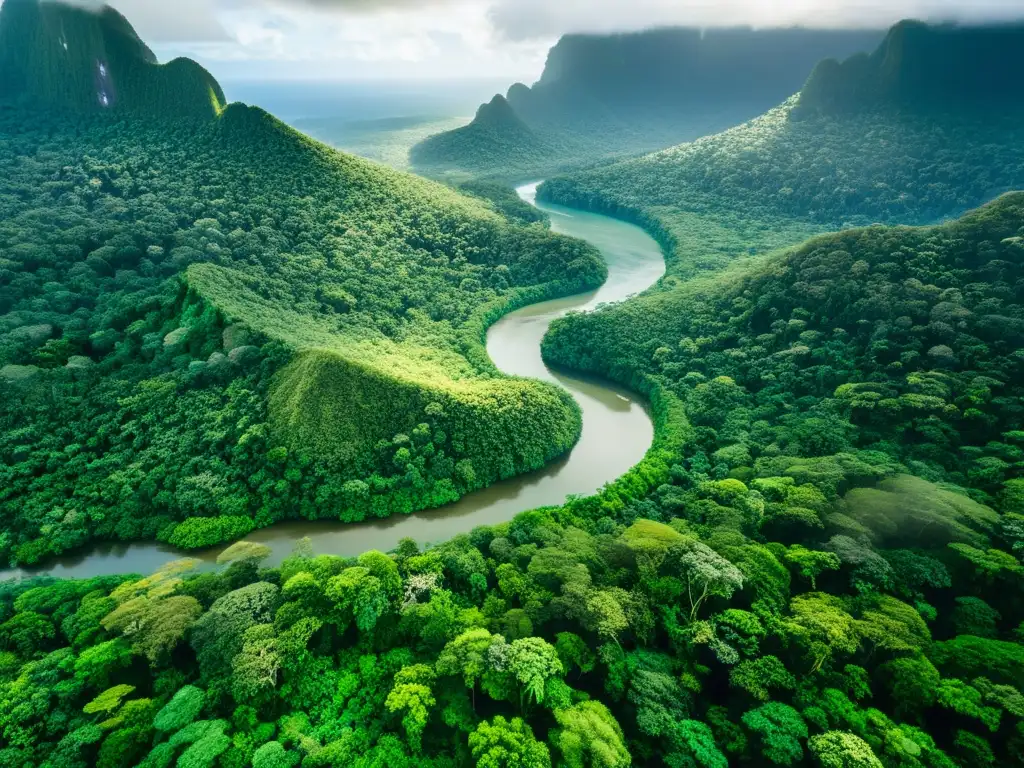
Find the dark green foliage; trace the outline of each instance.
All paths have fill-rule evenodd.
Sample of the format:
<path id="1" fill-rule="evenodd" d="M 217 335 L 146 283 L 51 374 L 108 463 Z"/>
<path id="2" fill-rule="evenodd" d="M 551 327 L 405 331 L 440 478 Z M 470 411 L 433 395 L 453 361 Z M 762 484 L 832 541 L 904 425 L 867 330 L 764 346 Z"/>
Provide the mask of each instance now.
<path id="1" fill-rule="evenodd" d="M 499 94 L 490 102 L 481 106 L 472 122 L 466 126 L 430 137 L 413 147 L 410 153 L 410 162 L 418 169 L 426 169 L 435 174 L 453 171 L 467 167 L 467 158 L 472 158 L 472 170 L 492 171 L 506 169 L 510 158 L 517 158 L 516 163 L 526 167 L 541 167 L 553 163 L 564 148 L 536 133 L 518 116 L 504 96 Z"/>
<path id="2" fill-rule="evenodd" d="M 939 550 L 883 550 L 897 575 L 865 592 L 826 570 L 817 576 L 834 594 L 812 591 L 809 578 L 791 582 L 783 561 L 791 551 L 822 552 L 809 537 L 789 547 L 759 544 L 727 526 L 707 527 L 704 541 L 656 500 L 649 506 L 672 524 L 634 518 L 627 504 L 590 516 L 579 503 L 532 513 L 426 551 L 405 543 L 398 558 L 371 551 L 353 560 L 297 552 L 278 569 L 248 570 L 229 563 L 264 555 L 235 545 L 218 573 L 192 576 L 185 561 L 144 579 L 9 585 L 0 595 L 4 627 L 70 625 L 94 602 L 108 607 L 97 632 L 75 648 L 67 635 L 43 633 L 43 641 L 12 644 L 0 669 L 0 735 L 26 765 L 42 765 L 71 749 L 87 764 L 116 765 L 116 749 L 147 765 L 353 766 L 397 765 L 568 766 L 626 766 L 662 755 L 666 766 L 722 768 L 734 759 L 782 765 L 856 766 L 900 765 L 900 751 L 915 750 L 943 768 L 953 756 L 977 762 L 1007 754 L 1015 720 L 1024 714 L 1019 643 L 952 633 L 962 625 L 991 629 L 1022 619 L 1020 608 L 1006 617 L 978 604 L 971 571 L 931 568 L 932 576 L 910 580 L 904 562 L 926 562 Z M 870 468 L 849 457 L 792 465 L 798 472 L 763 476 L 757 498 L 739 481 L 713 481 L 705 500 L 739 514 L 758 498 L 775 504 L 793 488 L 812 506 L 871 476 Z M 184 627 L 136 618 L 199 593 L 219 596 L 184 614 Z M 936 638 L 914 608 L 888 593 L 911 591 L 943 607 Z M 522 637 L 503 637 L 513 611 L 527 627 Z M 957 729 L 920 730 L 952 716 Z M 64 713 L 59 725 L 42 726 L 51 711 Z M 103 718 L 101 738 L 85 731 Z"/>
<path id="3" fill-rule="evenodd" d="M 693 718 L 708 725 L 720 752 L 739 763 L 845 766 L 1007 765 L 1016 747 L 1022 617 L 1021 514 L 1022 347 L 1024 195 L 1013 192 L 950 223 L 920 228 L 874 226 L 820 237 L 788 250 L 727 265 L 728 258 L 795 242 L 819 226 L 876 220 L 928 222 L 985 200 L 998 188 L 1024 183 L 1016 107 L 998 103 L 994 111 L 798 115 L 794 101 L 748 126 L 665 153 L 546 184 L 542 196 L 638 221 L 671 248 L 670 274 L 657 290 L 619 306 L 557 320 L 543 345 L 546 360 L 670 396 L 678 405 L 678 438 L 667 482 L 614 512 L 591 506 L 601 533 L 649 516 L 622 534 L 631 551 L 613 555 L 620 568 L 636 565 L 656 609 L 655 638 L 664 630 L 669 661 L 655 671 L 627 647 L 602 646 L 605 700 L 627 702 L 647 739 L 630 743 L 635 760 L 674 754 L 680 765 L 694 765 L 691 747 L 658 723 Z M 692 591 L 725 572 L 713 558 L 701 557 L 671 576 L 663 570 L 666 552 L 692 534 L 742 574 L 741 586 L 695 603 Z M 673 673 L 693 698 L 683 697 L 658 674 Z M 958 169 L 955 178 L 938 178 L 951 161 Z M 885 138 L 880 152 L 864 145 Z"/>
<path id="4" fill-rule="evenodd" d="M 463 182 L 458 185 L 459 191 L 486 200 L 498 211 L 510 219 L 527 224 L 548 221 L 548 216 L 543 211 L 521 199 L 515 189 L 510 186 L 484 180 L 472 180 Z"/>
<path id="5" fill-rule="evenodd" d="M 192 560 L 173 563 L 149 577 L 0 584 L 0 766 L 262 768 L 504 768 L 771 765 L 922 768 L 1016 764 L 1024 741 L 1024 605 L 1021 370 L 1024 200 L 1018 193 L 945 227 L 859 230 L 826 237 L 709 280 L 680 284 L 681 265 L 662 291 L 614 310 L 561 320 L 544 349 L 550 359 L 611 377 L 649 396 L 657 434 L 644 462 L 601 491 L 426 549 L 404 540 L 396 553 L 314 557 L 304 546 L 278 567 L 264 568 L 265 547 L 235 544 L 217 559 L 222 569 L 194 575 Z M 576 436 L 553 389 L 497 379 L 480 345 L 486 323 L 518 304 L 596 283 L 602 272 L 592 252 L 438 186 L 382 171 L 301 140 L 257 111 L 232 107 L 210 124 L 182 128 L 66 122 L 46 136 L 9 126 L 0 138 L 14 150 L 0 199 L 4 483 L 0 495 L 5 550 L 27 562 L 98 536 L 159 537 L 183 546 L 203 546 L 290 515 L 360 519 L 437 503 L 547 459 Z M 502 210 L 508 194 L 487 186 L 475 190 Z"/>
<path id="6" fill-rule="evenodd" d="M 687 452 L 687 467 L 711 481 L 735 471 L 722 449 L 734 452 L 753 470 L 752 488 L 763 498 L 774 536 L 798 536 L 824 526 L 853 539 L 867 535 L 886 547 L 962 544 L 978 548 L 999 530 L 999 517 L 992 509 L 957 492 L 910 478 L 891 479 L 878 488 L 856 490 L 829 513 L 828 500 L 891 472 L 898 461 L 925 476 L 982 492 L 977 498 L 992 504 L 1017 472 L 1018 447 L 1005 435 L 1020 427 L 1021 363 L 1015 317 L 1024 317 L 1024 297 L 1018 275 L 1024 254 L 1017 242 L 1024 229 L 1024 196 L 1012 193 L 956 222 L 930 229 L 870 228 L 824 237 L 711 281 L 698 280 L 612 309 L 556 321 L 543 346 L 548 359 L 629 381 L 645 374 L 686 401 L 691 420 L 700 428 L 698 440 Z M 665 497 L 700 522 L 724 515 L 714 487 L 703 481 Z M 804 479 L 829 477 L 824 496 L 800 496 Z M 872 451 L 858 459 L 804 461 L 801 457 L 842 454 L 859 449 Z M 766 480 L 772 475 L 789 475 L 792 486 Z M 702 504 L 683 503 L 697 495 Z"/>

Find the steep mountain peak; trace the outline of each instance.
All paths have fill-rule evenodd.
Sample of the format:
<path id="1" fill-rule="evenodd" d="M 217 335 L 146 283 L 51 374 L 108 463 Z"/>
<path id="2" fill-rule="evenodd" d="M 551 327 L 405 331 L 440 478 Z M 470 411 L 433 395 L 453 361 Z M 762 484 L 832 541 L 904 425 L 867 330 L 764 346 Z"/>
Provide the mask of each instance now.
<path id="1" fill-rule="evenodd" d="M 34 0 L 6 0 L 0 8 L 0 100 L 81 113 L 126 112 L 150 115 L 208 117 L 215 115 L 225 103 L 223 92 L 214 78 L 196 62 L 181 58 L 162 66 L 125 17 L 107 5 L 93 9 L 57 2 Z"/>
<path id="2" fill-rule="evenodd" d="M 983 26 L 931 25 L 918 21 L 906 20 L 895 25 L 878 48 L 870 55 L 861 54 L 841 62 L 833 59 L 823 61 L 815 69 L 802 91 L 800 103 L 802 109 L 829 112 L 855 111 L 867 108 L 889 107 L 936 110 L 956 109 L 965 106 L 999 109 L 1024 95 L 1024 58 L 1019 54 L 1024 48 L 1024 25 L 997 25 Z"/>
<path id="3" fill-rule="evenodd" d="M 473 121 L 478 124 L 498 127 L 503 126 L 524 125 L 512 106 L 504 96 L 498 94 L 489 102 L 480 106 Z"/>

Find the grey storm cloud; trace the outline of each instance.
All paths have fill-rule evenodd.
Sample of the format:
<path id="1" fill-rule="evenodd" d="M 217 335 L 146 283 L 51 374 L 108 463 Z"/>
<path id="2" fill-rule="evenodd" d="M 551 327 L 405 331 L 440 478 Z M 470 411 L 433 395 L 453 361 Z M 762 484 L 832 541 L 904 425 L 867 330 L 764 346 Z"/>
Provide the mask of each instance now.
<path id="1" fill-rule="evenodd" d="M 882 27 L 904 18 L 974 22 L 990 20 L 1019 20 L 1024 18 L 1024 0 L 176 0 L 167 3 L 150 0 L 110 0 L 147 38 L 156 42 L 199 42 L 224 40 L 231 37 L 218 18 L 218 12 L 243 9 L 308 10 L 365 16 L 379 12 L 432 8 L 448 13 L 476 3 L 485 10 L 498 37 L 511 41 L 525 41 L 556 37 L 562 33 L 630 31 L 665 25 L 718 26 L 734 25 L 771 26 L 792 25 Z M 88 7 L 102 4 L 102 0 L 71 0 L 76 4 Z"/>
<path id="2" fill-rule="evenodd" d="M 158 2 L 150 0 L 45 0 L 74 6 L 97 12 L 108 4 L 126 16 L 143 39 L 153 42 L 221 42 L 232 38 L 217 19 L 212 0 L 176 0 L 172 3 Z"/>
<path id="3" fill-rule="evenodd" d="M 491 4 L 490 17 L 495 28 L 507 39 L 522 40 L 556 36 L 568 32 L 598 32 L 629 31 L 665 25 L 682 25 L 706 27 L 735 25 L 776 26 L 883 27 L 905 18 L 940 21 L 978 22 L 983 21 L 1007 21 L 1024 19 L 1024 0 L 779 0 L 772 2 L 760 0 L 497 0 Z"/>

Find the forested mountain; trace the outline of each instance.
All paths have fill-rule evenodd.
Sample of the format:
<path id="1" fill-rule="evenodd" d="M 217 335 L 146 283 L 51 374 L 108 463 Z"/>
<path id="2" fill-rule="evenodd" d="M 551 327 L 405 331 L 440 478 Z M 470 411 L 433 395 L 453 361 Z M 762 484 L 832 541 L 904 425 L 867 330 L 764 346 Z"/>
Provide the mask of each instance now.
<path id="1" fill-rule="evenodd" d="M 220 572 L 194 575 L 183 561 L 149 576 L 15 584 L 0 588 L 0 760 L 9 765 L 266 768 L 419 767 L 625 768 L 636 765 L 724 768 L 729 765 L 926 768 L 1021 766 L 1024 753 L 1024 520 L 1021 327 L 1024 322 L 1024 194 L 1014 194 L 947 226 L 923 229 L 877 227 L 823 237 L 723 279 L 693 283 L 674 324 L 656 328 L 658 346 L 637 356 L 613 312 L 561 320 L 545 349 L 554 360 L 646 385 L 658 404 L 660 443 L 649 460 L 599 496 L 529 513 L 422 552 L 408 539 L 391 556 L 371 551 L 353 559 L 313 555 L 305 544 L 278 568 L 260 567 L 268 548 L 243 542 L 222 553 Z"/>
<path id="2" fill-rule="evenodd" d="M 530 134 L 523 133 L 517 121 L 505 120 L 495 125 L 484 110 L 471 125 L 430 138 L 413 149 L 411 158 L 416 169 L 429 173 L 486 175 L 519 180 L 619 156 L 642 153 L 720 131 L 754 117 L 799 90 L 816 63 L 827 57 L 844 57 L 876 48 L 882 33 L 796 29 L 690 29 L 678 28 L 617 35 L 566 35 L 551 50 L 541 79 L 531 87 L 516 83 L 508 90 L 507 101 Z"/>
<path id="3" fill-rule="evenodd" d="M 501 478 L 538 467 L 572 447 L 579 433 L 578 408 L 564 392 L 538 383 L 500 378 L 482 344 L 485 325 L 512 306 L 596 286 L 605 274 L 599 256 L 585 245 L 506 220 L 487 205 L 431 183 L 337 153 L 296 133 L 260 110 L 238 105 L 195 119 L 134 112 L 131 120 L 69 109 L 60 115 L 52 103 L 0 110 L 0 552 L 5 559 L 27 564 L 98 538 L 159 538 L 184 547 L 208 546 L 287 517 L 359 520 L 440 505 Z M 54 94 L 74 94 L 78 71 L 67 70 L 71 83 L 51 82 Z M 13 24 L 26 5 L 5 2 L 3 25 Z M 84 42 L 67 29 L 71 50 Z"/>
<path id="4" fill-rule="evenodd" d="M 211 117 L 224 107 L 225 97 L 216 80 L 194 61 L 180 58 L 162 66 L 123 16 L 108 6 L 93 10 L 61 3 L 35 0 L 6 0 L 0 8 L 0 106 L 23 103 L 60 110 L 89 113 L 104 112 L 152 115 Z"/>
<path id="5" fill-rule="evenodd" d="M 978 89 L 969 106 L 956 99 L 898 97 L 896 83 L 907 81 L 921 94 L 942 92 L 952 70 L 964 72 L 957 82 L 974 82 L 994 68 L 993 79 L 1003 81 L 1002 74 L 1021 71 L 1016 51 L 1024 44 L 1024 27 L 972 28 L 937 28 L 906 22 L 895 27 L 875 55 L 818 66 L 805 91 L 747 124 L 651 155 L 551 180 L 540 189 L 542 198 L 610 213 L 640 222 L 659 236 L 673 256 L 677 275 L 724 264 L 737 254 L 795 243 L 813 232 L 875 222 L 923 224 L 958 215 L 1008 190 L 1024 187 L 1024 106 L 1011 87 Z M 836 67 L 843 72 L 872 71 L 853 92 L 891 95 L 884 99 L 863 99 L 855 110 L 814 107 L 857 101 L 844 89 L 854 76 L 829 76 Z M 830 81 L 838 90 L 830 97 L 822 92 Z M 988 50 L 979 60 L 974 56 L 979 46 Z"/>
<path id="6" fill-rule="evenodd" d="M 875 107 L 893 107 L 916 111 L 947 112 L 968 109 L 1004 109 L 1006 104 L 1024 97 L 1024 65 L 1019 54 L 1022 38 L 1021 27 L 1012 25 L 988 27 L 933 26 L 913 21 L 904 21 L 892 29 L 881 46 L 872 54 L 855 56 L 845 61 L 826 60 L 817 67 L 801 93 L 800 106 L 808 110 L 846 112 Z"/>
<path id="7" fill-rule="evenodd" d="M 453 162 L 446 164 L 452 169 L 462 167 L 460 157 L 469 156 L 484 169 L 507 169 L 511 160 L 513 167 L 540 167 L 555 160 L 560 155 L 571 156 L 573 148 L 555 140 L 545 132 L 532 129 L 519 116 L 505 97 L 499 94 L 490 102 L 481 106 L 472 122 L 462 127 L 432 136 L 415 146 L 410 153 L 410 162 L 418 169 L 435 167 L 440 171 L 446 163 L 440 158 L 452 158 Z"/>

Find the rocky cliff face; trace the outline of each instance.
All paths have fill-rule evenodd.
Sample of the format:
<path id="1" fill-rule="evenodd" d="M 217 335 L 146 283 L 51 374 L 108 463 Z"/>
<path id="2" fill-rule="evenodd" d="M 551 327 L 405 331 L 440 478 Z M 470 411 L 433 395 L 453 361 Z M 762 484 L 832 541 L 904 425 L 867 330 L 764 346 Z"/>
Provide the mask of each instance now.
<path id="1" fill-rule="evenodd" d="M 981 107 L 1000 109 L 1024 97 L 1024 24 L 977 27 L 937 26 L 906 20 L 893 27 L 874 53 L 858 55 L 844 61 L 826 60 L 817 67 L 802 92 L 801 105 L 804 109 L 828 112 L 858 111 L 866 108 L 889 107 L 937 111 Z"/>

